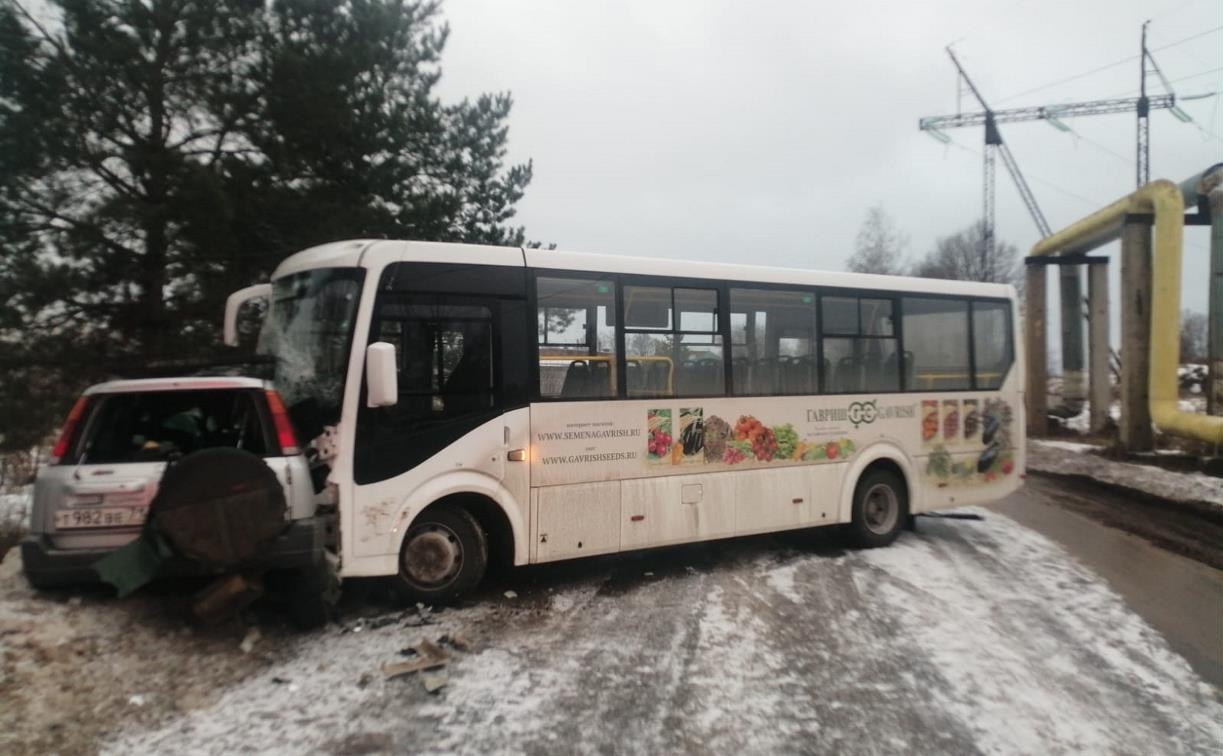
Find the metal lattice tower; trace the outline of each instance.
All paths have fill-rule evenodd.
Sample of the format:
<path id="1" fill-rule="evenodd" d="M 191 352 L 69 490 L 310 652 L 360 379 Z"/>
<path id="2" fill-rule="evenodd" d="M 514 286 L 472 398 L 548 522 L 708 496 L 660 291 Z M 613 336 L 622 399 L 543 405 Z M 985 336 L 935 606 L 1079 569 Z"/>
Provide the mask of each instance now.
<path id="1" fill-rule="evenodd" d="M 995 111 L 990 108 L 949 46 L 947 51 L 962 80 L 984 110 L 980 113 L 933 117 L 921 119 L 920 128 L 935 134 L 941 134 L 940 128 L 985 124 L 985 136 L 983 170 L 983 240 L 981 252 L 982 271 L 988 262 L 993 260 L 996 241 L 995 226 L 996 217 L 995 198 L 997 156 L 1001 154 L 1003 163 L 1015 184 L 1042 236 L 1049 236 L 1051 230 L 1036 201 L 1035 197 L 1019 169 L 1014 157 L 1003 140 L 998 127 L 999 121 L 1016 120 L 1011 111 Z"/>
<path id="2" fill-rule="evenodd" d="M 1004 123 L 1043 120 L 1063 132 L 1071 129 L 1060 120 L 1066 118 L 1132 112 L 1137 113 L 1136 177 L 1139 187 L 1150 181 L 1149 116 L 1152 110 L 1167 109 L 1181 121 L 1190 121 L 1189 116 L 1179 108 L 1171 86 L 1146 46 L 1147 21 L 1142 27 L 1140 63 L 1140 93 L 1139 97 L 1117 98 L 1053 105 L 1021 107 L 995 111 L 988 107 L 949 47 L 946 49 L 958 71 L 957 81 L 964 81 L 984 111 L 927 117 L 919 120 L 919 128 L 942 141 L 949 141 L 943 130 L 953 128 L 985 126 L 984 179 L 984 205 L 987 240 L 993 240 L 996 151 L 1002 153 L 1004 163 L 1042 235 L 1048 236 L 1049 227 L 998 130 L 998 125 Z M 1149 72 L 1157 74 L 1168 94 L 1149 96 L 1146 91 L 1146 79 Z"/>
<path id="3" fill-rule="evenodd" d="M 1148 54 L 1146 46 L 1146 39 L 1148 20 L 1142 24 L 1141 41 L 1140 70 L 1140 96 L 1136 104 L 1137 116 L 1136 153 L 1136 168 L 1137 186 L 1141 187 L 1149 182 L 1150 168 L 1149 141 L 1149 120 L 1150 102 L 1146 94 L 1146 82 Z M 1173 97 L 1172 105 L 1176 104 Z"/>

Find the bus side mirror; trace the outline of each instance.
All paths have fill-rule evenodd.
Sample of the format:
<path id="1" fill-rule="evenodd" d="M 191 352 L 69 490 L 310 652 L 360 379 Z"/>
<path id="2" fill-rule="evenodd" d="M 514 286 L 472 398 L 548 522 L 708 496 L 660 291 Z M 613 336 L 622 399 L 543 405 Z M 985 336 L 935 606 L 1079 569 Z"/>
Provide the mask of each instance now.
<path id="1" fill-rule="evenodd" d="M 237 323 L 238 315 L 242 305 L 252 300 L 260 298 L 270 298 L 272 290 L 271 284 L 265 283 L 244 288 L 232 293 L 227 299 L 225 309 L 223 327 L 223 343 L 227 346 L 236 347 L 239 343 Z"/>
<path id="2" fill-rule="evenodd" d="M 396 355 L 394 345 L 386 342 L 375 342 L 366 348 L 367 407 L 379 407 L 396 405 L 398 398 Z"/>

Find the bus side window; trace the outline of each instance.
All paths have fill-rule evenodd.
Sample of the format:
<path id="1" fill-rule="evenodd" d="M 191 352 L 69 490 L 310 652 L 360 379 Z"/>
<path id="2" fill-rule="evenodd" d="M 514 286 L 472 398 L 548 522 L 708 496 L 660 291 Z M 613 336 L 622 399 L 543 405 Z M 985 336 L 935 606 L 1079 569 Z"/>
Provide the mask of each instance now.
<path id="1" fill-rule="evenodd" d="M 973 311 L 973 351 L 977 389 L 995 389 L 1000 388 L 1013 362 L 1013 331 L 1010 324 L 1010 303 L 1002 301 L 974 301 L 972 305 Z"/>
<path id="2" fill-rule="evenodd" d="M 895 325 L 894 300 L 889 298 L 863 298 L 843 296 L 824 296 L 821 303 L 824 386 L 828 393 L 844 393 L 891 392 L 900 390 L 901 365 Z"/>
<path id="3" fill-rule="evenodd" d="M 629 398 L 719 396 L 725 394 L 725 370 L 716 289 L 657 286 L 626 286 L 624 297 L 626 310 L 625 329 L 626 367 Z"/>
<path id="4" fill-rule="evenodd" d="M 537 319 L 537 336 L 539 359 L 539 397 L 547 399 L 581 399 L 615 397 L 616 393 L 615 364 L 617 355 L 615 333 L 616 312 L 614 283 L 609 280 L 583 279 L 539 276 L 536 281 Z"/>
<path id="5" fill-rule="evenodd" d="M 816 315 L 815 296 L 812 292 L 762 289 L 731 288 L 730 293 L 732 355 L 735 395 L 762 395 L 815 394 L 817 389 L 815 366 L 816 332 Z"/>
<path id="6" fill-rule="evenodd" d="M 972 386 L 969 356 L 968 301 L 961 299 L 945 298 L 905 297 L 902 302 L 903 320 L 903 333 L 906 350 L 912 353 L 912 383 L 905 388 L 911 391 L 969 390 Z"/>

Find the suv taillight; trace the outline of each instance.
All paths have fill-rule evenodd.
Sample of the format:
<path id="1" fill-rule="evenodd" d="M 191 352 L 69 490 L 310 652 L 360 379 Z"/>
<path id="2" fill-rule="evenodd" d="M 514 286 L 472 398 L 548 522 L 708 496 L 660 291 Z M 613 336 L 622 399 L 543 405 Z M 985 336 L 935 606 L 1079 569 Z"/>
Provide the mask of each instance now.
<path id="1" fill-rule="evenodd" d="M 76 402 L 70 412 L 62 428 L 57 441 L 52 451 L 49 463 L 53 465 L 58 463 L 67 454 L 77 426 L 84 413 L 88 403 L 88 397 L 82 395 Z"/>
<path id="2" fill-rule="evenodd" d="M 266 395 L 268 406 L 271 413 L 279 444 L 283 455 L 291 455 L 300 453 L 297 440 L 282 400 L 277 392 L 273 390 L 266 390 Z"/>

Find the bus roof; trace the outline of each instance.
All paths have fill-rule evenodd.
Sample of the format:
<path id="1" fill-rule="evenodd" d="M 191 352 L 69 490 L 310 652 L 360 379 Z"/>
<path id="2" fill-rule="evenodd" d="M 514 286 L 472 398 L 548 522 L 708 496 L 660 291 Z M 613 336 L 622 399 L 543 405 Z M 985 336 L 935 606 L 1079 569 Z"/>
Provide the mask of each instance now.
<path id="1" fill-rule="evenodd" d="M 932 292 L 977 296 L 1012 298 L 1015 290 L 1012 286 L 1003 284 L 879 275 L 623 255 L 598 254 L 541 249 L 391 240 L 351 240 L 320 245 L 291 255 L 277 267 L 272 279 L 306 270 L 329 267 L 356 267 L 403 261 L 524 266 L 543 269 L 648 275 L 702 279 L 884 290 L 902 292 Z"/>

